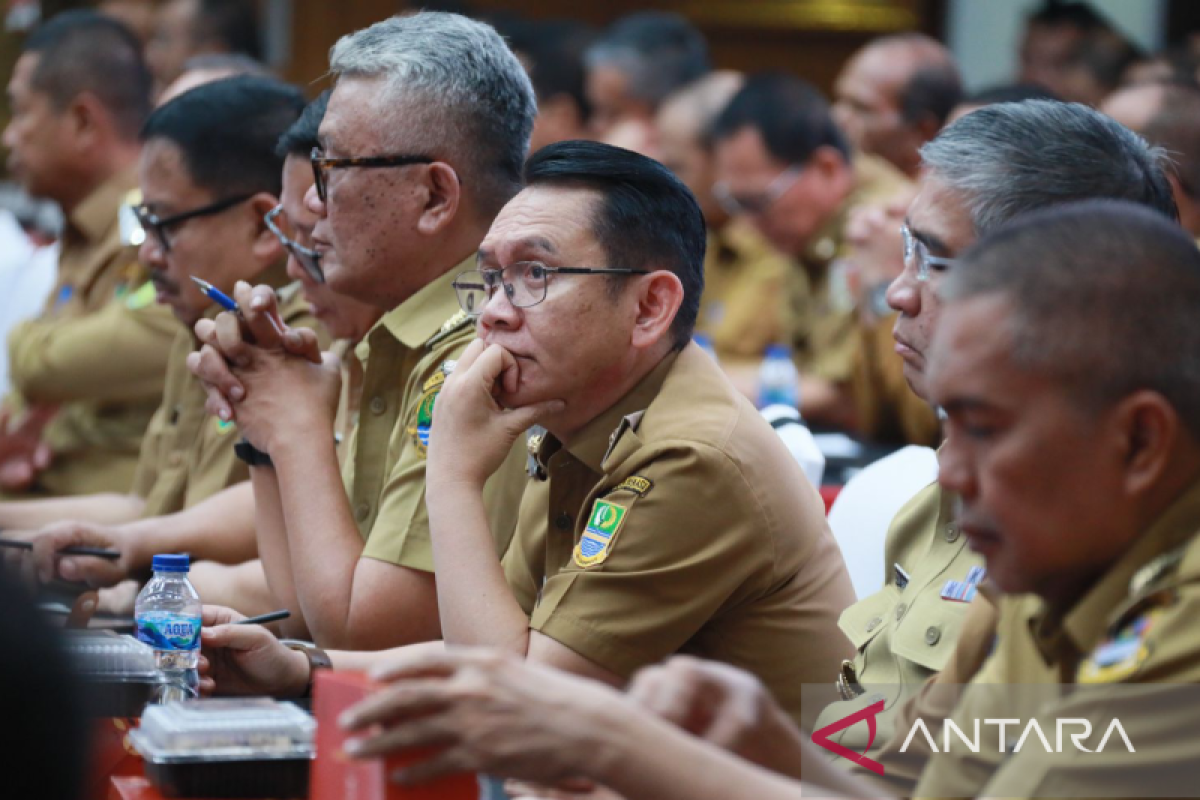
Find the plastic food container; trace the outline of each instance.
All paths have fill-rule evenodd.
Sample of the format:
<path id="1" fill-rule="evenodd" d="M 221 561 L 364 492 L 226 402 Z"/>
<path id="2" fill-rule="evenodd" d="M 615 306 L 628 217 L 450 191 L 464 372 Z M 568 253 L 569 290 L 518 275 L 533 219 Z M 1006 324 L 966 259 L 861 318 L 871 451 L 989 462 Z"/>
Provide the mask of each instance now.
<path id="1" fill-rule="evenodd" d="M 138 730 L 131 731 L 129 739 L 145 760 L 146 777 L 166 796 L 185 798 L 306 798 L 310 762 L 315 755 L 314 738 L 316 723 L 310 716 L 293 705 L 264 698 L 181 701 L 148 708 Z"/>
<path id="2" fill-rule="evenodd" d="M 94 717 L 138 717 L 155 695 L 161 682 L 152 648 L 130 636 L 99 630 L 65 631 L 65 647 L 74 670 L 84 684 L 87 714 Z"/>

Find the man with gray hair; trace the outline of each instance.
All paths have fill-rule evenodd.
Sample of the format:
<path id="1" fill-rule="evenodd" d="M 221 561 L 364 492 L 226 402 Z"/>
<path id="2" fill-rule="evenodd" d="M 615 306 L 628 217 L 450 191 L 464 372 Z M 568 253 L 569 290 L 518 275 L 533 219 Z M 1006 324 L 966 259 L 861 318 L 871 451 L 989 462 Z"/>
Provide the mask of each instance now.
<path id="1" fill-rule="evenodd" d="M 433 404 L 445 378 L 444 363 L 457 358 L 474 335 L 471 319 L 459 310 L 452 284 L 455 275 L 474 266 L 475 252 L 496 213 L 518 190 L 536 105 L 526 71 L 491 27 L 454 14 L 424 13 L 389 19 L 339 40 L 330 57 L 336 80 L 312 159 L 317 181 L 306 202 L 318 217 L 312 236 L 329 288 L 387 311 L 355 351 L 365 366 L 360 414 L 341 473 L 335 448 L 334 415 L 340 377 L 335 358 L 319 355 L 311 339 L 299 331 L 277 332 L 271 323 L 273 295 L 263 287 L 240 286 L 235 293 L 252 340 L 231 314 L 197 326 L 197 335 L 209 345 L 192 359 L 192 369 L 210 385 L 210 411 L 239 423 L 257 497 L 277 497 L 285 519 L 259 520 L 259 545 L 271 589 L 302 621 L 318 646 L 371 650 L 440 638 L 428 516 L 424 501 L 426 452 Z M 485 498 L 499 554 L 511 538 L 524 477 L 523 443 L 489 483 Z"/>
<path id="2" fill-rule="evenodd" d="M 649 11 L 625 16 L 613 23 L 585 54 L 585 91 L 592 110 L 590 121 L 593 133 L 602 140 L 640 151 L 651 148 L 653 117 L 660 104 L 672 92 L 704 75 L 710 68 L 707 45 L 702 34 L 677 13 Z"/>
<path id="3" fill-rule="evenodd" d="M 916 198 L 909 207 L 904 226 L 905 269 L 888 290 L 888 303 L 899 313 L 894 334 L 908 384 L 920 398 L 929 399 L 925 370 L 928 349 L 940 316 L 940 283 L 958 267 L 957 256 L 975 241 L 1021 214 L 1075 200 L 1098 198 L 1124 199 L 1149 207 L 1174 220 L 1176 212 L 1159 151 L 1111 119 L 1085 106 L 1047 101 L 1029 101 L 988 106 L 959 119 L 922 149 L 923 169 Z M 885 545 L 886 585 L 845 611 L 838 622 L 859 651 L 836 678 L 843 701 L 828 706 L 818 723 L 818 728 L 864 705 L 872 686 L 913 686 L 944 669 L 954 651 L 971 598 L 984 577 L 982 557 L 968 547 L 955 514 L 956 497 L 934 482 L 916 495 L 893 518 Z M 887 740 L 899 694 L 893 691 L 876 740 L 876 750 Z M 840 734 L 840 742 L 861 752 L 866 749 L 865 725 Z"/>

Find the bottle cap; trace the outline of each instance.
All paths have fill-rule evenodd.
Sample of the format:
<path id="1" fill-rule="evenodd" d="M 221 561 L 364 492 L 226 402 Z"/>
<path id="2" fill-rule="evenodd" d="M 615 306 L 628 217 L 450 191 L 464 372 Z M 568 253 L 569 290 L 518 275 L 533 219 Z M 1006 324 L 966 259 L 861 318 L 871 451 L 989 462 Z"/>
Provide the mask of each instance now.
<path id="1" fill-rule="evenodd" d="M 188 572 L 190 567 L 190 556 L 186 554 L 161 554 L 153 556 L 151 569 L 155 572 Z"/>
<path id="2" fill-rule="evenodd" d="M 780 344 L 771 344 L 766 351 L 766 358 L 790 359 L 790 350 L 786 345 Z"/>

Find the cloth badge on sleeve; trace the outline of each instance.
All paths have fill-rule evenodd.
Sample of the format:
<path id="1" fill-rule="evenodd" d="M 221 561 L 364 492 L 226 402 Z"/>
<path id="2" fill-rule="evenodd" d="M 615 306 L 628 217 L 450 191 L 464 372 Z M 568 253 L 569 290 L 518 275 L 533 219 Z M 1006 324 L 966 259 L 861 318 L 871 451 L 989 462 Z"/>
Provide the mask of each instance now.
<path id="1" fill-rule="evenodd" d="M 427 451 L 435 401 L 446 379 L 443 369 L 439 368 L 437 372 L 426 381 L 422 388 L 422 395 L 413 414 L 412 419 L 406 429 L 418 452 L 423 457 L 427 456 Z"/>
<path id="2" fill-rule="evenodd" d="M 611 492 L 628 491 L 634 493 L 640 497 L 645 495 L 653 488 L 654 482 L 644 477 L 635 475 L 627 478 L 615 487 Z"/>
<path id="3" fill-rule="evenodd" d="M 1077 679 L 1078 683 L 1106 683 L 1120 681 L 1134 673 L 1150 654 L 1150 648 L 1145 639 L 1157 619 L 1165 609 L 1153 608 L 1122 627 L 1098 646 L 1079 668 Z"/>
<path id="4" fill-rule="evenodd" d="M 986 568 L 981 566 L 971 567 L 964 581 L 947 580 L 940 594 L 941 599 L 953 602 L 970 603 L 976 595 L 978 584 L 982 582 L 986 576 Z"/>
<path id="5" fill-rule="evenodd" d="M 589 567 L 603 562 L 610 553 L 623 522 L 628 513 L 628 509 L 604 499 L 596 499 L 582 536 L 575 548 L 573 555 L 575 563 L 581 567 Z"/>

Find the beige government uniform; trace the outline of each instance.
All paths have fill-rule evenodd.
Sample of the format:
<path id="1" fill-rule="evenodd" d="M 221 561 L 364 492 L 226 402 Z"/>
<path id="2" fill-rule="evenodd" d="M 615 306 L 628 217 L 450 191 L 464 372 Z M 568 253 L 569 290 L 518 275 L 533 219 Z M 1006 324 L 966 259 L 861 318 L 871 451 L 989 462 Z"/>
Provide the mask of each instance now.
<path id="1" fill-rule="evenodd" d="M 877 716 L 878 730 L 871 750 L 879 750 L 891 736 L 894 717 L 906 697 L 930 676 L 941 671 L 953 653 L 969 605 L 951 583 L 964 584 L 974 568 L 982 565 L 984 560 L 969 548 L 954 519 L 954 496 L 944 492 L 936 481 L 919 492 L 898 512 L 889 529 L 884 551 L 886 582 L 880 591 L 854 604 L 841 615 L 838 624 L 857 649 L 852 664 L 843 665 L 836 679 L 842 699 L 823 710 L 816 727 L 823 727 L 881 699 L 886 701 L 885 711 Z M 860 753 L 866 750 L 869 738 L 867 725 L 858 724 L 830 738 Z"/>
<path id="2" fill-rule="evenodd" d="M 871 441 L 899 444 L 909 444 L 936 447 L 940 440 L 941 425 L 933 408 L 913 392 L 904 376 L 903 361 L 895 351 L 893 330 L 897 314 L 893 313 L 869 326 L 861 325 L 859 331 L 861 343 L 855 358 L 850 387 L 855 398 L 857 430 Z"/>
<path id="3" fill-rule="evenodd" d="M 451 283 L 459 272 L 474 268 L 473 258 L 434 281 L 382 317 L 354 351 L 364 367 L 358 423 L 343 463 L 343 480 L 357 527 L 365 543 L 362 556 L 427 572 L 434 570 L 425 488 L 426 451 L 433 404 L 443 381 L 442 362 L 458 358 L 476 335 L 471 321 L 460 309 Z M 511 538 L 524 481 L 525 443 L 517 442 L 501 469 L 486 483 L 484 497 L 498 556 L 504 553 Z"/>
<path id="4" fill-rule="evenodd" d="M 844 230 L 849 213 L 855 206 L 888 201 L 910 183 L 905 176 L 882 159 L 860 154 L 853 160 L 854 188 L 833 217 L 815 235 L 799 262 L 800 269 L 791 270 L 789 316 L 790 341 L 797 366 L 801 373 L 836 383 L 846 383 L 851 379 L 857 351 L 860 345 L 854 299 L 847 274 L 839 257 L 845 254 Z"/>
<path id="5" fill-rule="evenodd" d="M 551 435 L 532 440 L 533 473 L 522 501 L 517 532 L 503 564 L 507 581 L 530 620 L 530 627 L 624 678 L 679 651 L 732 664 L 756 674 L 792 716 L 801 721 L 801 684 L 826 680 L 853 650 L 835 621 L 854 596 L 840 553 L 825 522 L 823 504 L 775 433 L 698 346 L 691 344 L 662 362 L 626 396 L 590 423 L 566 447 Z"/>
<path id="6" fill-rule="evenodd" d="M 169 309 L 155 304 L 154 291 L 138 263 L 134 248 L 122 244 L 118 214 L 125 197 L 136 184 L 131 170 L 114 177 L 95 190 L 68 217 L 61 244 L 57 282 L 43 314 L 14 328 L 8 337 L 10 379 L 15 393 L 6 402 L 15 408 L 61 404 L 60 410 L 44 430 L 43 439 L 51 448 L 54 458 L 49 468 L 40 474 L 29 494 L 56 496 L 129 491 L 146 427 L 162 399 L 171 344 L 178 327 Z"/>
<path id="7" fill-rule="evenodd" d="M 248 467 L 233 454 L 233 446 L 239 439 L 236 424 L 223 422 L 205 411 L 206 392 L 187 367 L 186 358 L 198 345 L 192 332 L 176 322 L 177 333 L 172 350 L 162 404 L 152 419 L 143 442 L 138 467 L 133 484 L 133 492 L 146 500 L 141 517 L 150 518 L 172 513 L 191 507 L 229 486 L 249 479 Z M 288 326 L 314 328 L 323 344 L 329 340 L 304 301 L 297 284 L 280 291 L 280 316 Z M 280 269 L 258 279 L 264 283 L 277 286 L 287 280 Z M 221 310 L 214 306 L 206 316 L 213 317 Z"/>
<path id="8" fill-rule="evenodd" d="M 697 333 L 708 337 L 721 360 L 761 360 L 768 345 L 785 342 L 785 309 L 786 289 L 792 267 L 788 260 L 777 251 L 747 222 L 734 219 L 719 230 L 709 231 L 704 268 L 705 285 L 695 329 Z"/>
<path id="9" fill-rule="evenodd" d="M 1049 737 L 1054 737 L 1056 719 L 1090 719 L 1097 730 L 1089 742 L 1092 749 L 1114 717 L 1118 718 L 1136 752 L 1132 753 L 1116 738 L 1100 753 L 1082 754 L 1070 747 L 1065 754 L 1048 754 L 1040 744 L 1001 757 L 994 742 L 975 755 L 960 747 L 931 758 L 916 789 L 917 797 L 1143 796 L 1162 792 L 1162 781 L 1169 776 L 1182 778 L 1187 795 L 1194 791 L 1195 766 L 1200 760 L 1194 687 L 1186 694 L 1161 684 L 1200 684 L 1200 632 L 1195 624 L 1200 612 L 1200 481 L 1184 493 L 1069 610 L 1057 609 L 1032 596 L 1002 597 L 992 652 L 950 718 L 966 731 L 974 719 L 1019 718 L 1023 726 L 1034 717 Z M 1130 684 L 1153 684 L 1132 701 Z M 1114 703 L 1111 685 L 1124 685 L 1121 703 Z M 1043 684 L 1040 694 L 1028 687 Z"/>

